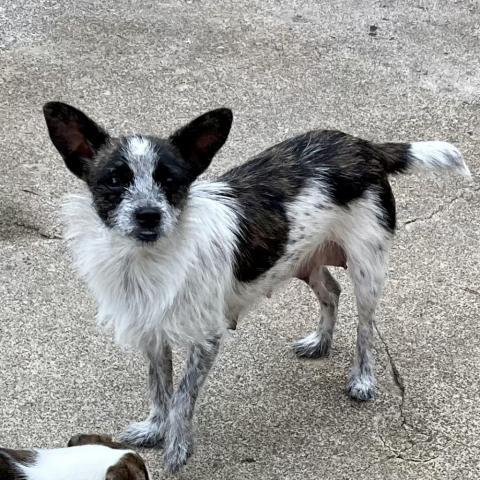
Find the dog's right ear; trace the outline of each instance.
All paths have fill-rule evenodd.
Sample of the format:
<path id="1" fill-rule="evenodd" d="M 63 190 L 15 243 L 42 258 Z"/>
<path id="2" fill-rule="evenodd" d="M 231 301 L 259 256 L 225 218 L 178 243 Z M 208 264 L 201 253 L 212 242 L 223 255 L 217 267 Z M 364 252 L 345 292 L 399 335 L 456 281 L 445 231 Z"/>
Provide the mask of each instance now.
<path id="1" fill-rule="evenodd" d="M 62 156 L 68 169 L 78 177 L 84 180 L 88 179 L 89 164 L 101 146 L 105 144 L 109 138 L 108 134 L 92 120 L 79 110 L 66 104 L 59 102 L 49 102 L 44 105 L 43 110 L 50 137 L 54 145 Z"/>

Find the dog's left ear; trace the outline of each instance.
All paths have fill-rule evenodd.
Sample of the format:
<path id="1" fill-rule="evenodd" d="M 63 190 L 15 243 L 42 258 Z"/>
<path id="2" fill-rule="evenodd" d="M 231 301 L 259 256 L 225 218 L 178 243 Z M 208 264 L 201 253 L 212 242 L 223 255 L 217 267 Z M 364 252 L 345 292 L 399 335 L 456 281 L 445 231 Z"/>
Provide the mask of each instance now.
<path id="1" fill-rule="evenodd" d="M 223 145 L 227 138 L 230 131 L 233 119 L 233 115 L 231 110 L 226 108 L 221 108 L 207 112 L 175 132 L 170 138 L 171 143 L 179 150 L 182 156 L 189 164 L 195 177 L 201 174 L 209 165 L 214 156 Z"/>

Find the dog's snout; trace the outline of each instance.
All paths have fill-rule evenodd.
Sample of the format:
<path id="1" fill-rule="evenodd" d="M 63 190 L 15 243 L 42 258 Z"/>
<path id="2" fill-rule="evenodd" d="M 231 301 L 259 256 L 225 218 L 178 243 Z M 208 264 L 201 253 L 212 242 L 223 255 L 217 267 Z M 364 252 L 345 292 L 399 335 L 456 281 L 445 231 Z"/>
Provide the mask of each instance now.
<path id="1" fill-rule="evenodd" d="M 158 226 L 160 222 L 161 217 L 161 213 L 159 209 L 154 207 L 143 207 L 136 210 L 135 215 L 137 221 L 140 226 L 146 228 L 154 228 Z"/>

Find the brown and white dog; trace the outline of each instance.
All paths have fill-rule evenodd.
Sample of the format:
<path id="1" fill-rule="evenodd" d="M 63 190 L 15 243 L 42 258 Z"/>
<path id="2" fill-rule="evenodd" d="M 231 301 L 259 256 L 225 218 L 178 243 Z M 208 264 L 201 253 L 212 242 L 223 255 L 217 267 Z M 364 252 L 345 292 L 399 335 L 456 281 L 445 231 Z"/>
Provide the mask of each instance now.
<path id="1" fill-rule="evenodd" d="M 340 288 L 326 266 L 348 267 L 358 306 L 358 325 L 355 358 L 347 383 L 347 393 L 356 400 L 371 400 L 375 393 L 373 354 L 374 312 L 384 284 L 388 255 L 396 227 L 395 203 L 388 176 L 415 170 L 437 170 L 470 175 L 459 149 L 446 142 L 374 143 L 337 131 L 314 130 L 283 141 L 214 180 L 198 180 L 228 137 L 232 121 L 232 111 L 218 108 L 199 117 L 165 138 L 139 134 L 114 138 L 82 112 L 61 102 L 46 103 L 44 113 L 51 139 L 71 172 L 84 181 L 89 192 L 72 197 L 64 209 L 67 235 L 78 268 L 97 300 L 99 321 L 113 329 L 117 340 L 141 349 L 150 360 L 151 413 L 145 421 L 131 425 L 121 438 L 131 445 L 164 447 L 164 459 L 169 470 L 175 471 L 185 464 L 193 449 L 192 420 L 195 402 L 216 356 L 221 338 L 258 300 L 292 277 L 301 278 L 311 287 L 320 301 L 321 313 L 317 329 L 294 345 L 297 356 L 314 358 L 328 355 L 336 322 Z M 174 393 L 172 378 L 171 344 L 188 345 L 190 349 L 184 376 Z"/>
<path id="2" fill-rule="evenodd" d="M 114 441 L 109 436 L 97 435 L 76 435 L 69 440 L 68 448 L 16 450 L 0 448 L 0 480 L 149 480 L 149 473 L 143 460 L 137 453 Z"/>

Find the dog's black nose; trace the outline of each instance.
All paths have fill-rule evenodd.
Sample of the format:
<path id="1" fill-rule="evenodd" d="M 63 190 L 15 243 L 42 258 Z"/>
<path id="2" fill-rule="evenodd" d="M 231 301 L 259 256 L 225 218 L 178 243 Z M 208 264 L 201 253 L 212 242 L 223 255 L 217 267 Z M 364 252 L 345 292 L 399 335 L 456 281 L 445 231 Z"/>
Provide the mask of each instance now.
<path id="1" fill-rule="evenodd" d="M 161 217 L 161 213 L 159 209 L 154 207 L 143 207 L 136 210 L 135 215 L 137 221 L 140 226 L 146 228 L 154 228 L 158 226 L 160 222 Z"/>

